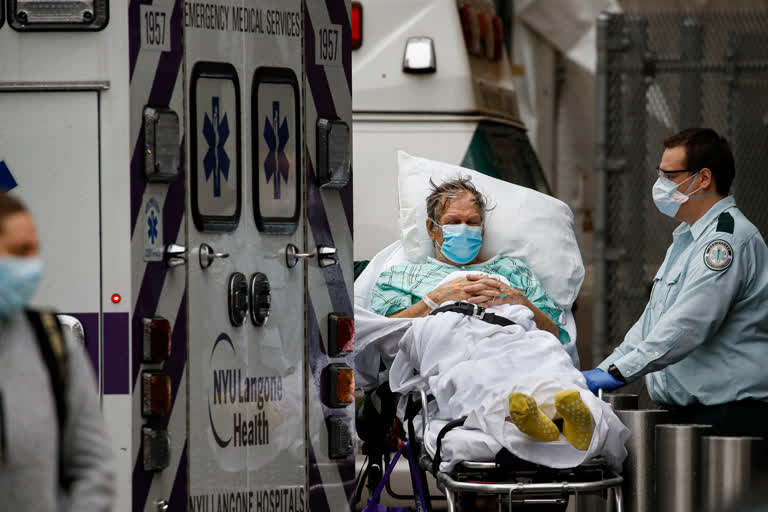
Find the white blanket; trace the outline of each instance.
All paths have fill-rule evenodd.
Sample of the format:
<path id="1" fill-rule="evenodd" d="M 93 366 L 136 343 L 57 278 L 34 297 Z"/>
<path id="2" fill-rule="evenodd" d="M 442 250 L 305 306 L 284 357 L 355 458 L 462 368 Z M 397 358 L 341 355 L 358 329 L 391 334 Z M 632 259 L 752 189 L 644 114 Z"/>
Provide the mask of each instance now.
<path id="1" fill-rule="evenodd" d="M 595 397 L 587 388 L 583 375 L 574 366 L 568 354 L 553 335 L 535 328 L 532 312 L 526 306 L 502 305 L 487 310 L 513 320 L 518 325 L 500 326 L 458 313 L 446 313 L 414 319 L 398 344 L 399 350 L 389 371 L 390 388 L 395 392 L 406 393 L 421 389 L 429 390 L 436 400 L 437 408 L 433 419 L 448 420 L 468 416 L 463 428 L 480 430 L 517 456 L 528 461 L 556 468 L 572 467 L 601 454 L 611 466 L 618 470 L 627 454 L 624 445 L 630 432 L 616 417 L 609 405 Z M 585 404 L 589 407 L 595 422 L 595 428 L 591 444 L 586 451 L 575 449 L 564 437 L 554 442 L 539 442 L 522 433 L 515 425 L 504 419 L 509 416 L 508 395 L 515 391 L 533 396 L 540 408 L 551 418 L 555 416 L 554 395 L 562 389 L 578 389 Z M 449 469 L 459 460 L 446 458 L 442 469 Z M 476 461 L 472 453 L 454 454 L 454 456 Z"/>

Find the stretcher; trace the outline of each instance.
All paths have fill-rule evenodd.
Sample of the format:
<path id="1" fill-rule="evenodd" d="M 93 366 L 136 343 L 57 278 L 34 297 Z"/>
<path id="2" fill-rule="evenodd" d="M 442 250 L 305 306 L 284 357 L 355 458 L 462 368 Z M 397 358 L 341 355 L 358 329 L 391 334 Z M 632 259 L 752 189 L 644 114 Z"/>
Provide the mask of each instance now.
<path id="1" fill-rule="evenodd" d="M 417 405 L 421 419 L 421 433 L 417 433 L 415 428 L 409 428 L 409 436 L 417 437 L 417 442 L 411 441 L 411 445 L 420 451 L 417 458 L 421 470 L 432 474 L 436 479 L 439 489 L 444 492 L 449 512 L 475 509 L 477 503 L 462 507 L 462 502 L 469 502 L 468 496 L 482 496 L 491 497 L 497 510 L 513 510 L 522 506 L 539 506 L 531 510 L 539 510 L 543 505 L 565 508 L 571 496 L 583 494 L 597 494 L 606 497 L 608 489 L 614 489 L 615 510 L 619 512 L 623 510 L 622 484 L 623 478 L 610 469 L 602 459 L 596 458 L 574 468 L 556 469 L 526 462 L 510 454 L 505 450 L 495 453 L 489 450 L 483 460 L 461 461 L 448 471 L 440 469 L 440 453 L 443 443 L 458 442 L 475 442 L 489 447 L 487 435 L 481 432 L 463 432 L 463 437 L 448 438 L 448 434 L 461 426 L 463 418 L 448 423 L 430 419 L 428 394 L 424 391 L 412 395 L 411 402 Z M 436 450 L 431 453 L 424 442 L 430 436 L 436 437 Z"/>
<path id="2" fill-rule="evenodd" d="M 408 406 L 399 411 L 409 429 L 407 434 L 401 428 L 400 437 L 408 440 L 410 449 L 414 452 L 410 460 L 418 464 L 422 481 L 428 471 L 433 475 L 448 504 L 448 510 L 487 510 L 487 503 L 480 505 L 476 501 L 493 501 L 492 510 L 516 509 L 544 511 L 564 510 L 571 495 L 596 494 L 605 497 L 609 488 L 618 489 L 613 495 L 617 503 L 616 510 L 622 510 L 621 478 L 602 457 L 586 459 L 574 466 L 554 468 L 541 464 L 535 464 L 512 455 L 492 435 L 476 429 L 462 428 L 464 417 L 447 422 L 444 415 L 435 416 L 436 404 L 428 399 L 428 391 L 421 390 L 410 394 Z M 382 417 L 375 420 L 380 424 L 392 424 L 395 418 L 395 406 L 381 408 Z M 367 447 L 368 455 L 375 459 L 377 450 L 386 465 L 388 459 L 385 446 L 371 449 L 370 442 Z M 381 472 L 368 472 L 369 488 L 376 488 Z M 431 510 L 430 498 L 426 495 L 424 509 Z M 427 488 L 423 481 L 413 487 Z M 379 386 L 389 388 L 389 381 Z M 389 320 L 381 320 L 383 326 L 388 324 Z M 560 466 L 567 459 L 559 459 Z M 389 451 L 394 451 L 395 445 L 391 445 Z M 397 495 L 388 488 L 389 494 Z M 382 438 L 389 433 L 381 433 Z"/>

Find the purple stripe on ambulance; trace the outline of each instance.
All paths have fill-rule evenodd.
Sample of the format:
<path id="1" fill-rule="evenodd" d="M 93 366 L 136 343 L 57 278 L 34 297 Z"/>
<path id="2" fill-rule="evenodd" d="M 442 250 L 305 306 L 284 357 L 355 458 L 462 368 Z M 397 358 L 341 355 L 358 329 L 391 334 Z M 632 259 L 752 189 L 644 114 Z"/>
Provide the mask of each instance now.
<path id="1" fill-rule="evenodd" d="M 183 59 L 183 41 L 181 0 L 176 0 L 170 19 L 171 51 L 162 53 L 159 59 L 151 90 L 146 104 L 154 106 L 169 106 Z M 146 183 L 144 176 L 143 159 L 143 142 L 142 129 L 140 125 L 131 161 L 131 233 L 134 232 L 139 215 Z M 131 26 L 130 32 L 138 32 L 138 27 Z M 142 108 L 142 105 L 132 105 L 131 108 Z"/>
<path id="2" fill-rule="evenodd" d="M 352 88 L 351 63 L 351 25 L 347 9 L 345 0 L 325 0 L 327 9 L 331 23 L 340 25 L 342 30 L 342 40 L 343 44 L 342 51 L 342 63 L 350 93 Z"/>
<path id="3" fill-rule="evenodd" d="M 137 62 L 141 44 L 141 37 L 140 30 L 129 30 L 129 48 L 130 78 L 132 79 L 135 68 Z M 140 27 L 140 4 L 147 5 L 152 4 L 152 0 L 131 0 L 128 9 L 128 19 L 130 27 Z"/>
<path id="4" fill-rule="evenodd" d="M 171 383 L 171 398 L 172 408 L 175 403 L 179 388 L 182 384 L 182 377 L 186 362 L 187 317 L 186 298 L 186 292 L 182 297 L 174 324 L 171 343 L 172 345 L 171 356 L 165 363 L 163 369 L 166 374 L 170 377 Z M 166 428 L 170 418 L 168 415 L 163 418 L 163 423 Z"/>
<path id="5" fill-rule="evenodd" d="M 331 118 L 336 116 L 336 111 L 332 95 L 325 72 L 324 66 L 314 64 L 314 58 L 310 59 L 305 59 L 306 63 L 306 72 L 315 106 L 317 111 L 318 116 Z M 305 7 L 305 55 L 315 56 L 315 38 L 314 29 L 307 9 Z"/>
<path id="6" fill-rule="evenodd" d="M 317 466 L 317 462 L 311 442 L 309 448 L 309 510 L 312 512 L 330 512 L 330 510 L 322 480 L 319 470 Z"/>
<path id="7" fill-rule="evenodd" d="M 315 173 L 307 153 L 306 163 L 307 171 L 307 186 L 308 204 L 307 208 L 308 218 L 315 244 L 324 246 L 335 247 L 328 219 L 318 186 L 315 180 Z M 353 309 L 352 304 L 340 265 L 348 264 L 352 262 L 340 262 L 339 264 L 326 267 L 321 270 L 325 278 L 332 304 L 335 311 L 352 313 Z"/>
<path id="8" fill-rule="evenodd" d="M 185 443 L 176 473 L 171 493 L 168 502 L 168 512 L 183 512 L 187 510 L 187 496 L 188 492 L 187 477 L 187 443 Z"/>
<path id="9" fill-rule="evenodd" d="M 326 74 L 325 67 L 311 63 L 312 59 L 306 59 L 306 73 L 315 107 L 318 116 L 332 118 L 337 115 L 335 105 Z M 348 185 L 339 191 L 347 222 L 351 233 L 353 228 L 352 195 L 352 184 L 351 179 Z M 313 25 L 309 16 L 309 11 L 305 9 L 305 55 L 314 55 L 314 48 L 315 42 Z M 347 25 L 343 30 L 350 30 L 344 1 L 328 0 L 329 5 L 333 4 L 334 8 L 343 10 L 335 14 L 331 13 L 331 18 L 334 23 L 338 23 L 337 19 L 343 11 L 343 16 L 347 21 Z M 351 52 L 345 52 L 345 67 L 347 55 L 351 64 Z M 307 157 L 307 164 L 311 166 L 311 158 Z M 347 74 L 347 79 L 351 81 L 351 74 Z"/>
<path id="10" fill-rule="evenodd" d="M 139 137 L 132 154 L 130 166 L 130 199 L 131 221 L 131 233 L 133 233 L 141 209 L 144 191 L 146 186 L 146 181 L 144 171 L 144 167 L 142 137 Z"/>
<path id="11" fill-rule="evenodd" d="M 319 394 L 321 388 L 320 375 L 322 369 L 326 367 L 328 363 L 327 353 L 324 345 L 318 321 L 311 297 L 307 301 L 307 325 L 308 347 L 310 368 L 313 382 Z"/>
<path id="12" fill-rule="evenodd" d="M 350 179 L 348 184 L 339 191 L 340 197 L 350 232 L 353 237 L 353 178 L 354 174 L 352 168 L 350 168 Z"/>
<path id="13" fill-rule="evenodd" d="M 130 386 L 129 363 L 127 355 L 129 347 L 128 333 L 129 329 L 129 315 L 126 311 L 121 313 L 103 313 L 103 345 L 104 349 L 103 362 L 103 387 L 105 395 L 114 394 L 130 394 Z"/>

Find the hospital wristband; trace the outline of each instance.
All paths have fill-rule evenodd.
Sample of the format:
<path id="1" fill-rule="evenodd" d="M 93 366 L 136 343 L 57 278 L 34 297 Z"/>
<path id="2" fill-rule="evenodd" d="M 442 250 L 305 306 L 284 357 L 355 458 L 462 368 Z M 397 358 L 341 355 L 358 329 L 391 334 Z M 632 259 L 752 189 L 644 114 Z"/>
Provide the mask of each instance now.
<path id="1" fill-rule="evenodd" d="M 425 294 L 421 299 L 427 307 L 431 310 L 433 310 L 439 307 L 440 306 L 427 295 L 429 294 Z"/>

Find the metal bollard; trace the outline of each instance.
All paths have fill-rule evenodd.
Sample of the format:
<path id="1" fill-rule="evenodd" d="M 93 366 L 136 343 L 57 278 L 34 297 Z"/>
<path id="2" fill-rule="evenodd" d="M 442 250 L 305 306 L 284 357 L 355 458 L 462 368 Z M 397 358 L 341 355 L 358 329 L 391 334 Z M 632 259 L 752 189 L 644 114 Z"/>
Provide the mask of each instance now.
<path id="1" fill-rule="evenodd" d="M 762 437 L 737 437 L 703 436 L 702 441 L 702 467 L 703 511 L 708 512 L 721 512 L 738 500 L 750 487 L 757 473 L 758 465 L 763 463 L 761 458 L 763 454 L 762 450 L 764 441 Z"/>
<path id="2" fill-rule="evenodd" d="M 626 444 L 628 454 L 623 467 L 623 508 L 625 512 L 656 512 L 655 499 L 655 427 L 666 420 L 668 412 L 664 410 L 617 410 L 616 413 L 620 420 L 631 430 L 632 434 Z M 608 512 L 615 512 L 613 501 L 608 499 Z"/>
<path id="3" fill-rule="evenodd" d="M 582 494 L 578 495 L 575 500 L 575 507 L 576 512 L 613 512 L 615 508 L 614 493 L 612 489 L 606 492 L 605 500 L 602 495 Z M 638 408 L 638 395 L 634 394 L 618 393 L 607 393 L 602 396 L 603 401 L 611 405 L 614 411 L 625 410 L 634 410 Z M 625 491 L 624 496 L 628 496 Z"/>
<path id="4" fill-rule="evenodd" d="M 623 410 L 638 410 L 639 397 L 637 394 L 615 393 L 604 394 L 603 400 L 607 403 L 610 404 L 614 411 Z"/>
<path id="5" fill-rule="evenodd" d="M 673 425 L 656 425 L 656 486 L 657 508 L 658 512 L 701 512 L 701 437 L 709 433 L 711 429 L 711 425 Z"/>

